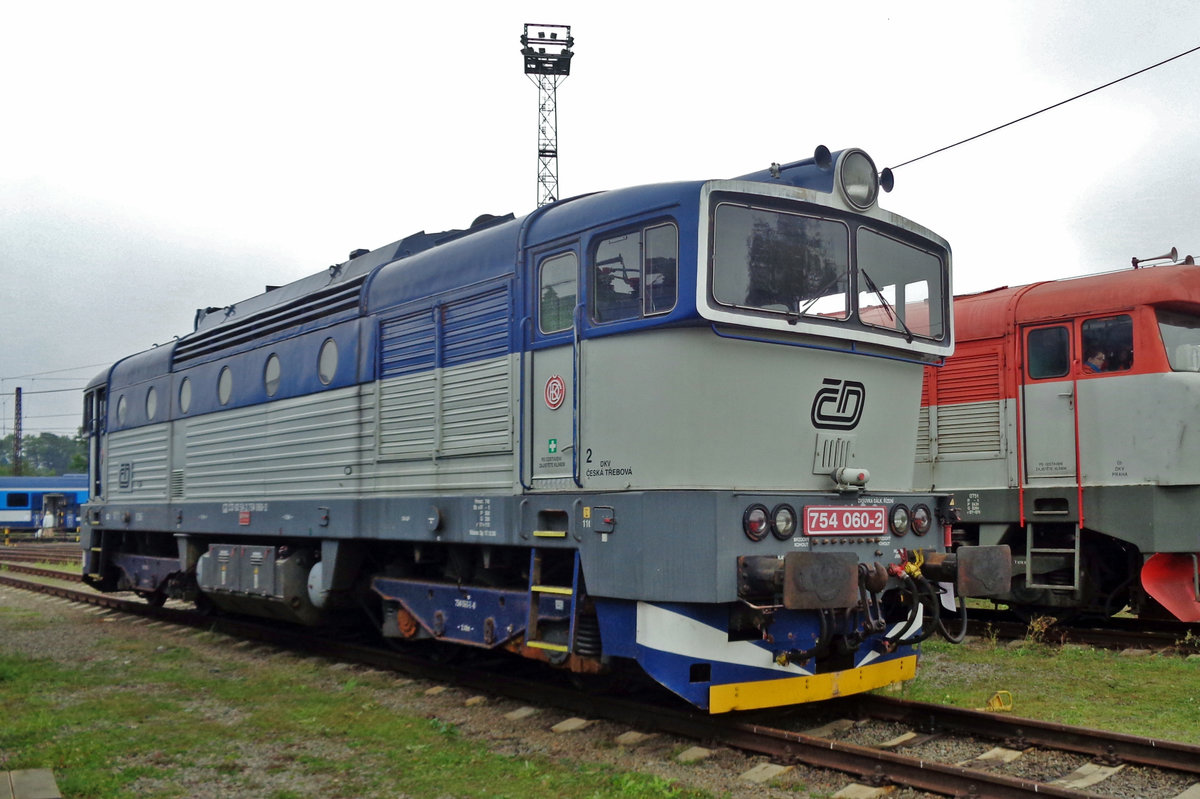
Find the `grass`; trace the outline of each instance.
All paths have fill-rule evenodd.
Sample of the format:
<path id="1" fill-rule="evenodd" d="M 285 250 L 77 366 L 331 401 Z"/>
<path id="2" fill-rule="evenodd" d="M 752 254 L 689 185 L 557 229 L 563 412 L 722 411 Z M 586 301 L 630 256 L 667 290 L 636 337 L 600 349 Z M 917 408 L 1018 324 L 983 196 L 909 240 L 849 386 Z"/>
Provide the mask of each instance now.
<path id="1" fill-rule="evenodd" d="M 52 768 L 63 795 L 89 799 L 250 795 L 281 799 L 321 797 L 524 797 L 532 795 L 698 799 L 705 794 L 684 790 L 662 778 L 573 761 L 499 755 L 462 736 L 453 724 L 404 712 L 398 700 L 405 691 L 390 674 L 333 673 L 328 666 L 288 657 L 235 660 L 215 657 L 208 647 L 185 644 L 162 646 L 163 637 L 129 638 L 114 630 L 100 651 L 71 664 L 6 653 L 0 643 L 0 770 Z M 0 607 L 0 638 L 14 629 L 35 629 L 30 613 Z"/>
<path id="2" fill-rule="evenodd" d="M 1010 644 L 984 639 L 957 647 L 935 639 L 925 643 L 917 678 L 905 685 L 902 695 L 907 699 L 980 709 L 996 691 L 1007 690 L 1013 695 L 1013 715 L 1079 726 L 1109 730 L 1200 745 L 1200 663 L 1174 654 L 1132 654 L 1074 646 L 1048 646 L 1034 637 Z"/>
<path id="3" fill-rule="evenodd" d="M 36 635 L 57 622 L 40 613 L 0 606 L 0 769 L 52 768 L 64 795 L 84 799 L 158 798 L 237 795 L 285 799 L 317 797 L 515 797 L 550 795 L 565 798 L 699 799 L 705 795 L 654 775 L 624 772 L 609 766 L 545 756 L 496 754 L 446 720 L 420 715 L 405 700 L 424 688 L 381 673 L 336 670 L 325 664 L 292 657 L 229 657 L 213 644 L 222 638 L 130 634 L 124 624 L 107 626 L 94 616 L 75 624 L 101 625 L 100 646 L 52 658 L 32 659 L 14 653 L 6 638 Z M 925 644 L 917 679 L 902 688 L 905 698 L 978 709 L 999 689 L 1012 692 L 1015 715 L 1200 744 L 1200 663 L 1177 656 L 1131 656 L 1077 647 L 1049 647 L 1033 637 L 1011 645 L 988 638 L 957 647 L 933 639 Z"/>

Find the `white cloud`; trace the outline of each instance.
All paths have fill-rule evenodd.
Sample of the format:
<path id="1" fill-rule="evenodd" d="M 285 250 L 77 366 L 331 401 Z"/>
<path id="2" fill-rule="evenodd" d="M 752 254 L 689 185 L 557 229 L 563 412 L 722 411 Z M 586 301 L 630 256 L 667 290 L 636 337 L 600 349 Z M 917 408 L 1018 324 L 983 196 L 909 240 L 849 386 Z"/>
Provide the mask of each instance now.
<path id="1" fill-rule="evenodd" d="M 893 165 L 1025 114 L 1194 46 L 1200 6 L 1174 1 L 951 2 L 753 3 L 710 13 L 700 7 L 624 2 L 542 5 L 471 2 L 427 7 L 362 0 L 330 5 L 219 0 L 201 6 L 140 2 L 48 2 L 9 8 L 0 40 L 9 121 L 0 130 L 0 258 L 9 301 L 0 356 L 0 433 L 11 423 L 12 377 L 117 358 L 189 330 L 196 306 L 223 304 L 322 269 L 357 247 L 374 248 L 416 231 L 464 227 L 479 213 L 529 212 L 536 203 L 536 89 L 521 72 L 518 40 L 525 22 L 571 23 L 576 40 L 573 73 L 558 91 L 561 196 L 651 181 L 731 176 L 809 155 L 817 144 L 864 147 L 883 165 Z M 954 246 L 959 291 L 1123 267 L 1134 254 L 1200 250 L 1193 223 L 1200 162 L 1189 128 L 1199 109 L 1200 53 L 967 145 L 902 168 L 884 204 L 942 234 Z M 74 412 L 80 400 L 68 395 L 54 413 Z"/>

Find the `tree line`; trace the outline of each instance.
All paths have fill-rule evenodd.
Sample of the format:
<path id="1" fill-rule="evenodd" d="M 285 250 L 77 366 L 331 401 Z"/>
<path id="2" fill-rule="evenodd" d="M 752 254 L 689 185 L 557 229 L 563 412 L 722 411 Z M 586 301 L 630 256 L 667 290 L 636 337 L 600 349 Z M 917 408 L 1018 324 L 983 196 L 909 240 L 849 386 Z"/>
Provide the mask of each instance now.
<path id="1" fill-rule="evenodd" d="M 87 471 L 86 441 L 81 434 L 71 437 L 60 436 L 45 432 L 36 435 L 22 436 L 21 474 L 27 476 L 52 476 L 68 473 L 83 473 Z M 0 439 L 0 475 L 14 475 L 13 456 L 14 433 Z"/>

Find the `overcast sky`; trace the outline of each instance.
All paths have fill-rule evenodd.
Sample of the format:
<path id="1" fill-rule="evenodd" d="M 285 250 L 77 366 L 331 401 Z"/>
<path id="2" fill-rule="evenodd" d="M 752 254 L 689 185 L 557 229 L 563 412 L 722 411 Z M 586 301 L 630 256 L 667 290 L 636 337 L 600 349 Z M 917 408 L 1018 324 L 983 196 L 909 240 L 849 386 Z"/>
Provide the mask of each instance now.
<path id="1" fill-rule="evenodd" d="M 0 307 L 0 436 L 13 432 L 13 389 L 24 388 L 24 432 L 71 434 L 78 425 L 81 394 L 50 391 L 81 386 L 113 360 L 190 332 L 196 307 L 227 305 L 343 261 L 354 248 L 376 248 L 414 232 L 466 227 L 479 213 L 528 213 L 537 203 L 537 89 L 523 73 L 519 40 L 524 22 L 571 24 L 577 56 L 558 93 L 560 196 L 665 180 L 729 177 L 811 155 L 815 145 L 864 147 L 881 167 L 895 165 L 1048 106 L 1200 45 L 1200 4 L 1189 0 L 1049 0 L 970 2 L 760 2 L 707 5 L 644 2 L 458 3 L 343 2 L 63 2 L 7 3 L 0 32 L 3 120 L 0 126 L 0 256 L 5 300 Z M 1118 269 L 1171 248 L 1200 255 L 1200 159 L 1195 120 L 1200 118 L 1200 51 L 1004 130 L 897 170 L 895 190 L 881 204 L 944 235 L 954 248 L 955 293 Z"/>

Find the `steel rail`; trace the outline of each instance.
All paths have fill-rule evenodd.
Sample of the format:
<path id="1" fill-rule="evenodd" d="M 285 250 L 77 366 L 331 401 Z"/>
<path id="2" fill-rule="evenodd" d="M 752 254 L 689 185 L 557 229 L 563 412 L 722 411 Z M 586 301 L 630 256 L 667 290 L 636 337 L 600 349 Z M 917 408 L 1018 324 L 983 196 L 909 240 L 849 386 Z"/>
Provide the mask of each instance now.
<path id="1" fill-rule="evenodd" d="M 863 717 L 902 723 L 924 732 L 948 731 L 1007 742 L 1014 748 L 1038 746 L 1100 758 L 1110 763 L 1130 763 L 1200 775 L 1200 746 L 1126 734 L 1071 726 L 1019 717 L 1011 717 L 954 707 L 914 702 L 878 695 L 852 697 L 846 700 Z"/>
<path id="2" fill-rule="evenodd" d="M 58 552 L 32 553 L 26 552 L 15 552 L 0 548 L 0 563 L 18 563 L 37 562 L 79 565 L 81 561 L 81 555 L 68 555 Z"/>
<path id="3" fill-rule="evenodd" d="M 824 739 L 738 720 L 736 716 L 724 717 L 606 696 L 596 697 L 581 693 L 577 688 L 557 685 L 542 676 L 536 679 L 499 676 L 495 672 L 442 663 L 375 647 L 321 638 L 281 627 L 169 608 L 157 608 L 135 601 L 0 576 L 0 584 L 32 590 L 270 644 L 411 675 L 594 717 L 691 739 L 715 742 L 746 752 L 765 755 L 781 763 L 800 764 L 843 772 L 867 783 L 901 785 L 949 796 L 973 796 L 1003 799 L 1038 796 L 1077 799 L 1096 795 L 1047 784 L 913 758 L 891 752 Z"/>
<path id="4" fill-rule="evenodd" d="M 82 575 L 77 572 L 69 572 L 51 569 L 47 569 L 25 565 L 21 563 L 7 562 L 0 558 L 0 566 L 10 572 L 52 579 L 57 579 L 72 582 L 82 582 Z"/>

